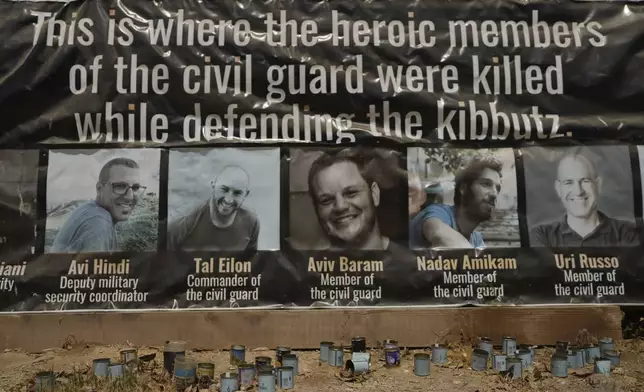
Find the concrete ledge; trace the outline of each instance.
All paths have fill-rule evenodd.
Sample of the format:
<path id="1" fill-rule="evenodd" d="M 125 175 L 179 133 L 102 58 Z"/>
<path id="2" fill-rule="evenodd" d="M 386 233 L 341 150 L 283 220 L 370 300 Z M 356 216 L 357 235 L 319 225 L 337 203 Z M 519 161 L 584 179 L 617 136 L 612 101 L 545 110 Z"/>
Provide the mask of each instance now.
<path id="1" fill-rule="evenodd" d="M 441 308 L 333 309 L 260 310 L 168 311 L 151 312 L 57 313 L 10 315 L 0 315 L 0 349 L 18 348 L 33 352 L 53 347 L 60 347 L 71 334 L 77 342 L 104 344 L 122 344 L 128 341 L 136 345 L 158 346 L 167 340 L 186 340 L 192 348 L 224 349 L 236 342 L 250 347 L 272 347 L 283 345 L 301 349 L 319 347 L 319 342 L 325 340 L 348 344 L 352 336 L 365 336 L 369 345 L 374 345 L 375 341 L 389 338 L 398 340 L 401 345 L 411 347 L 425 347 L 437 342 L 452 342 L 484 336 L 500 341 L 501 336 L 509 335 L 517 338 L 520 343 L 537 344 L 553 344 L 558 340 L 575 340 L 579 331 L 585 329 L 595 337 L 608 336 L 620 340 L 622 314 L 619 306 L 592 306 Z"/>

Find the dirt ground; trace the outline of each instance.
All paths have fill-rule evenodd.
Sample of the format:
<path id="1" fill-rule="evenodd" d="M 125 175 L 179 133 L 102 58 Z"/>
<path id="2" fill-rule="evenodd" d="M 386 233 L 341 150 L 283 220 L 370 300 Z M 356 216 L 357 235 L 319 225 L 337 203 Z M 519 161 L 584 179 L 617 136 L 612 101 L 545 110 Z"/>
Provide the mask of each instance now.
<path id="1" fill-rule="evenodd" d="M 495 391 L 530 391 L 551 392 L 562 391 L 577 392 L 586 391 L 609 392 L 644 392 L 644 339 L 619 342 L 617 346 L 622 354 L 620 367 L 614 369 L 610 376 L 592 375 L 592 366 L 571 372 L 567 378 L 554 378 L 548 371 L 553 348 L 539 348 L 533 369 L 525 372 L 523 379 L 512 381 L 504 379 L 495 371 L 477 372 L 470 369 L 471 348 L 460 346 L 451 347 L 448 364 L 443 366 L 432 364 L 430 377 L 418 377 L 413 374 L 413 353 L 424 350 L 408 350 L 403 357 L 400 367 L 386 368 L 379 359 L 380 351 L 372 350 L 371 371 L 367 375 L 351 380 L 343 379 L 338 368 L 333 368 L 319 362 L 319 351 L 298 351 L 300 373 L 296 379 L 294 391 L 322 391 L 326 392 L 365 391 L 409 392 L 428 391 L 488 392 Z M 64 392 L 89 391 L 131 392 L 144 391 L 175 391 L 173 384 L 162 372 L 163 349 L 155 347 L 139 347 L 139 355 L 156 353 L 155 359 L 145 365 L 130 384 L 121 386 L 104 383 L 97 385 L 88 376 L 93 359 L 108 357 L 118 361 L 119 350 L 130 346 L 90 346 L 83 344 L 67 344 L 64 349 L 51 349 L 38 353 L 29 353 L 8 350 L 0 354 L 0 392 L 25 392 L 34 390 L 33 379 L 38 371 L 53 371 L 59 374 L 57 389 Z M 216 376 L 230 369 L 229 352 L 221 351 L 191 350 L 186 355 L 200 362 L 214 362 Z M 274 351 L 262 347 L 247 351 L 247 362 L 257 356 L 274 356 Z M 209 390 L 218 391 L 218 381 Z"/>

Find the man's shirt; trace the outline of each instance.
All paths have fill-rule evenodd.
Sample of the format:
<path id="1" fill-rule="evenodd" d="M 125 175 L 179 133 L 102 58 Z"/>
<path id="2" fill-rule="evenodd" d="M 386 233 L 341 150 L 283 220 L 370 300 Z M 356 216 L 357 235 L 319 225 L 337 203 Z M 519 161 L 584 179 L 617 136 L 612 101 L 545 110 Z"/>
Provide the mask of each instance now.
<path id="1" fill-rule="evenodd" d="M 201 251 L 236 250 L 234 251 L 256 250 L 258 241 L 260 225 L 256 214 L 243 208 L 239 208 L 231 225 L 221 229 L 213 224 L 210 215 L 210 205 L 209 201 L 191 213 L 171 223 L 168 228 L 168 249 L 177 249 Z"/>
<path id="2" fill-rule="evenodd" d="M 629 222 L 611 218 L 600 212 L 599 211 L 600 224 L 590 233 L 584 237 L 581 236 L 570 227 L 567 222 L 567 214 L 561 220 L 550 223 L 537 226 L 533 228 L 530 237 L 531 246 L 538 247 L 594 247 L 617 246 L 639 246 L 639 240 L 635 224 Z"/>
<path id="3" fill-rule="evenodd" d="M 58 232 L 54 240 L 50 253 L 104 252 L 118 251 L 117 235 L 111 214 L 92 200 L 78 207 L 74 210 Z"/>
<path id="4" fill-rule="evenodd" d="M 431 218 L 436 218 L 448 225 L 453 229 L 458 231 L 455 206 L 443 204 L 431 204 L 414 217 L 410 223 L 410 240 L 412 248 L 431 248 L 432 244 L 425 237 L 423 233 L 423 226 L 425 221 Z M 481 232 L 473 231 L 470 236 L 469 241 L 472 246 L 478 248 L 485 246 Z"/>

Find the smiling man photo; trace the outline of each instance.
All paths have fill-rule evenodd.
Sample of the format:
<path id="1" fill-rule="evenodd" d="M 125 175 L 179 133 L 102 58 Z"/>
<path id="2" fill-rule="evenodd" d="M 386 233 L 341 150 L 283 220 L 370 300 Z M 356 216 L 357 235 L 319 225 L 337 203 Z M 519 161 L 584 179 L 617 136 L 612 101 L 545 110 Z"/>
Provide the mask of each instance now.
<path id="1" fill-rule="evenodd" d="M 313 162 L 308 174 L 308 189 L 321 228 L 329 241 L 331 249 L 390 250 L 397 245 L 381 233 L 377 215 L 377 208 L 381 202 L 381 190 L 369 169 L 370 158 L 352 149 L 346 149 L 336 153 L 325 152 Z"/>
<path id="2" fill-rule="evenodd" d="M 591 160 L 580 154 L 567 154 L 560 159 L 554 184 L 555 190 L 565 209 L 566 213 L 560 220 L 534 227 L 531 236 L 531 246 L 554 247 L 635 246 L 639 244 L 637 232 L 633 223 L 612 218 L 599 210 L 599 201 L 602 184 L 602 178 Z"/>
<path id="3" fill-rule="evenodd" d="M 431 204 L 414 217 L 410 224 L 411 245 L 415 248 L 482 248 L 486 246 L 481 232 L 476 230 L 480 224 L 490 220 L 495 209 L 498 196 L 501 190 L 502 180 L 502 162 L 492 158 L 475 158 L 455 176 L 454 206 L 440 203 Z"/>
<path id="4" fill-rule="evenodd" d="M 106 163 L 101 169 L 96 186 L 96 198 L 76 208 L 58 232 L 54 240 L 51 252 L 56 253 L 97 252 L 111 252 L 120 250 L 115 227 L 117 223 L 127 221 L 132 215 L 141 195 L 147 189 L 141 185 L 139 165 L 129 158 L 114 158 Z"/>
<path id="5" fill-rule="evenodd" d="M 237 165 L 228 165 L 222 169 L 211 183 L 212 191 L 211 197 L 191 212 L 171 222 L 168 227 L 168 249 L 178 249 L 198 251 L 215 251 L 222 250 L 253 251 L 257 249 L 260 226 L 257 214 L 243 207 L 243 203 L 250 192 L 250 178 L 246 170 Z"/>

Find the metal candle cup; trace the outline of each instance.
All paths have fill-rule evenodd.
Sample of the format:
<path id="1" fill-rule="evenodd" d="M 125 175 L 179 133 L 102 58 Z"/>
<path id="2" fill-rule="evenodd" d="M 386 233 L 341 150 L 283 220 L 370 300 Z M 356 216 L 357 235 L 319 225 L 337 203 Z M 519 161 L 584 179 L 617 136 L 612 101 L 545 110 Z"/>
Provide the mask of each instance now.
<path id="1" fill-rule="evenodd" d="M 522 344 L 518 346 L 518 350 L 525 350 L 530 352 L 530 358 L 529 365 L 532 366 L 532 364 L 534 361 L 536 354 L 536 346 L 532 346 L 527 344 Z"/>
<path id="2" fill-rule="evenodd" d="M 240 387 L 247 387 L 251 386 L 254 382 L 255 378 L 256 370 L 255 366 L 252 364 L 245 363 L 238 365 L 238 379 Z"/>
<path id="3" fill-rule="evenodd" d="M 523 373 L 522 363 L 521 359 L 516 357 L 508 357 L 506 360 L 506 365 L 508 374 L 510 375 L 512 379 L 518 379 L 522 378 L 522 371 Z"/>
<path id="4" fill-rule="evenodd" d="M 133 348 L 131 349 L 125 349 L 120 351 L 120 355 L 121 363 L 122 363 L 126 365 L 130 365 L 133 369 L 138 361 L 137 349 Z"/>
<path id="5" fill-rule="evenodd" d="M 414 355 L 414 375 L 422 377 L 430 375 L 430 365 L 431 361 L 430 354 L 424 353 L 418 353 Z"/>
<path id="6" fill-rule="evenodd" d="M 291 348 L 283 346 L 278 346 L 275 350 L 276 367 L 277 366 L 282 366 L 282 355 L 287 354 L 291 352 Z"/>
<path id="7" fill-rule="evenodd" d="M 556 344 L 556 353 L 562 353 L 567 355 L 568 348 L 569 346 L 569 342 L 565 341 L 557 341 Z"/>
<path id="8" fill-rule="evenodd" d="M 110 364 L 108 368 L 108 376 L 112 379 L 122 378 L 124 375 L 124 365 L 122 364 Z"/>
<path id="9" fill-rule="evenodd" d="M 612 338 L 608 337 L 607 337 L 600 339 L 599 343 L 601 355 L 603 356 L 606 351 L 610 351 L 615 349 L 615 343 Z"/>
<path id="10" fill-rule="evenodd" d="M 233 365 L 237 365 L 245 362 L 245 358 L 246 350 L 245 346 L 241 345 L 232 345 L 230 350 L 230 364 Z"/>
<path id="11" fill-rule="evenodd" d="M 262 367 L 267 367 L 272 365 L 272 358 L 264 356 L 260 356 L 255 358 L 255 365 L 258 370 Z"/>
<path id="12" fill-rule="evenodd" d="M 590 364 L 594 363 L 596 359 L 601 357 L 601 352 L 600 347 L 593 345 L 587 345 L 585 348 L 586 359 L 586 363 Z"/>
<path id="13" fill-rule="evenodd" d="M 385 351 L 385 362 L 387 367 L 392 367 L 401 365 L 400 364 L 400 349 L 397 347 L 393 347 L 391 348 L 387 348 Z"/>
<path id="14" fill-rule="evenodd" d="M 299 373 L 299 367 L 297 354 L 289 353 L 287 354 L 282 355 L 282 366 L 285 367 L 292 367 L 293 369 L 293 375 L 294 377 L 298 375 Z"/>
<path id="15" fill-rule="evenodd" d="M 598 358 L 595 360 L 594 367 L 594 373 L 598 374 L 602 374 L 606 375 L 610 374 L 611 368 L 611 362 L 609 359 L 605 358 L 601 357 L 603 358 Z"/>
<path id="16" fill-rule="evenodd" d="M 569 369 L 574 369 L 578 368 L 577 365 L 577 357 L 576 353 L 571 350 L 568 350 L 567 357 L 567 365 Z"/>
<path id="17" fill-rule="evenodd" d="M 334 345 L 333 342 L 321 342 L 320 345 L 320 356 L 319 358 L 321 362 L 328 362 L 329 354 L 329 348 Z"/>
<path id="18" fill-rule="evenodd" d="M 92 366 L 93 374 L 97 377 L 107 377 L 108 375 L 108 370 L 110 363 L 110 359 L 108 358 L 102 358 L 98 359 L 95 359 L 92 364 Z"/>
<path id="19" fill-rule="evenodd" d="M 197 379 L 196 376 L 196 366 L 193 360 L 188 358 L 184 355 L 180 355 L 175 358 L 174 373 L 175 383 L 177 390 L 185 390 L 189 386 L 194 384 Z"/>
<path id="20" fill-rule="evenodd" d="M 181 341 L 166 341 L 164 348 L 164 357 L 163 355 L 164 363 L 164 368 L 170 375 L 174 375 L 174 366 L 175 360 L 177 355 L 185 355 L 186 347 L 187 342 Z"/>
<path id="21" fill-rule="evenodd" d="M 366 339 L 363 337 L 354 337 L 351 342 L 352 352 L 366 352 Z"/>
<path id="22" fill-rule="evenodd" d="M 609 350 L 604 353 L 604 357 L 609 360 L 610 360 L 611 364 L 611 366 L 616 367 L 620 365 L 620 353 L 617 351 L 613 350 Z"/>
<path id="23" fill-rule="evenodd" d="M 504 354 L 498 353 L 496 353 L 492 355 L 492 365 L 494 370 L 501 371 L 506 371 L 506 360 L 507 356 Z"/>
<path id="24" fill-rule="evenodd" d="M 432 350 L 431 357 L 432 362 L 438 364 L 445 364 L 447 361 L 447 349 L 444 345 L 436 344 L 430 349 Z"/>
<path id="25" fill-rule="evenodd" d="M 266 369 L 258 371 L 258 390 L 261 392 L 274 392 L 275 390 L 276 380 L 274 372 L 272 369 Z"/>
<path id="26" fill-rule="evenodd" d="M 571 368 L 579 369 L 577 368 L 582 368 L 585 364 L 585 354 L 584 350 L 580 347 L 576 345 L 569 347 L 569 354 L 571 351 L 574 356 L 575 354 L 574 366 Z"/>
<path id="27" fill-rule="evenodd" d="M 238 391 L 239 387 L 238 374 L 233 372 L 228 372 L 220 374 L 220 392 L 234 392 Z"/>
<path id="28" fill-rule="evenodd" d="M 345 370 L 351 371 L 351 375 L 357 375 L 365 373 L 369 371 L 370 365 L 368 356 L 353 355 L 351 360 L 346 361 L 345 366 Z M 353 353 L 356 354 L 367 354 L 365 353 Z"/>
<path id="29" fill-rule="evenodd" d="M 476 371 L 483 371 L 487 369 L 487 362 L 489 354 L 486 350 L 480 349 L 474 349 L 472 353 L 471 368 Z"/>
<path id="30" fill-rule="evenodd" d="M 559 354 L 556 353 L 552 356 L 551 361 L 551 373 L 556 377 L 564 378 L 568 376 L 568 359 L 567 355 Z"/>
<path id="31" fill-rule="evenodd" d="M 276 369 L 277 373 L 276 375 L 277 381 L 278 386 L 282 389 L 290 389 L 294 388 L 294 383 L 293 368 L 289 367 L 280 367 Z"/>
<path id="32" fill-rule="evenodd" d="M 56 378 L 54 373 L 50 371 L 45 372 L 41 372 L 36 375 L 35 380 L 35 384 L 36 392 L 52 392 L 55 390 L 56 382 Z"/>
<path id="33" fill-rule="evenodd" d="M 337 346 L 333 346 L 329 348 L 329 352 L 328 363 L 330 366 L 339 367 L 343 366 L 344 362 L 343 360 L 344 352 L 342 348 L 342 347 Z"/>
<path id="34" fill-rule="evenodd" d="M 200 388 L 205 389 L 209 388 L 213 381 L 214 377 L 215 365 L 212 363 L 197 363 L 196 373 L 197 381 Z"/>
<path id="35" fill-rule="evenodd" d="M 516 339 L 512 337 L 503 337 L 502 340 L 502 352 L 507 355 L 515 353 L 517 347 L 516 346 Z"/>
<path id="36" fill-rule="evenodd" d="M 487 351 L 489 355 L 492 355 L 493 351 L 493 343 L 491 338 L 486 337 L 482 337 L 480 340 L 478 347 L 480 349 Z"/>
<path id="37" fill-rule="evenodd" d="M 521 359 L 522 363 L 522 369 L 529 369 L 532 365 L 532 354 L 530 350 L 523 348 L 525 349 L 520 349 L 516 351 L 516 356 Z"/>

